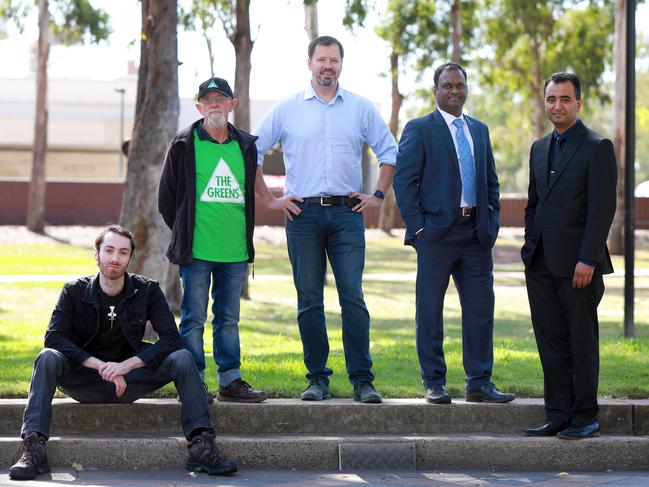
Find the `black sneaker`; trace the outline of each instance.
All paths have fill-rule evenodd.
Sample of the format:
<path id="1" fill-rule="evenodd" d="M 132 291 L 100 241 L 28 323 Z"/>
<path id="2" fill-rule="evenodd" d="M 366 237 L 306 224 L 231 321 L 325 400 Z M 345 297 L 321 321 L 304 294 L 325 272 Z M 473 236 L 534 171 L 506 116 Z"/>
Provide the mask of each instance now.
<path id="1" fill-rule="evenodd" d="M 13 480 L 30 480 L 35 478 L 39 474 L 43 474 L 49 472 L 50 468 L 47 457 L 46 446 L 46 439 L 35 432 L 26 435 L 20 448 L 12 460 L 12 466 L 9 471 L 9 478 Z"/>
<path id="2" fill-rule="evenodd" d="M 217 397 L 218 401 L 228 402 L 251 403 L 258 403 L 267 399 L 267 394 L 263 391 L 259 390 L 255 390 L 246 382 L 240 379 L 237 379 L 226 387 L 220 387 Z"/>
<path id="3" fill-rule="evenodd" d="M 225 475 L 233 473 L 238 470 L 238 466 L 236 462 L 225 459 L 220 455 L 215 442 L 215 434 L 212 432 L 205 431 L 195 437 L 186 445 L 189 450 L 189 456 L 186 462 L 185 469 L 192 472 L 202 472 L 211 475 Z"/>

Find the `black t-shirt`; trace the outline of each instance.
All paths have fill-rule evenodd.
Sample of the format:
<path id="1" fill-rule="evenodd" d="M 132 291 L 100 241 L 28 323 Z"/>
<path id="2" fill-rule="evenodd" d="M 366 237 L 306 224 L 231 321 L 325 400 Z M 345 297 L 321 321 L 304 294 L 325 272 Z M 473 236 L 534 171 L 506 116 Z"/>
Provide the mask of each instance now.
<path id="1" fill-rule="evenodd" d="M 133 348 L 125 337 L 120 326 L 119 315 L 120 311 L 118 308 L 124 297 L 124 290 L 119 294 L 115 296 L 108 296 L 99 288 L 99 328 L 96 335 L 86 348 L 86 351 L 95 357 L 103 361 L 120 362 L 133 356 L 134 352 Z"/>

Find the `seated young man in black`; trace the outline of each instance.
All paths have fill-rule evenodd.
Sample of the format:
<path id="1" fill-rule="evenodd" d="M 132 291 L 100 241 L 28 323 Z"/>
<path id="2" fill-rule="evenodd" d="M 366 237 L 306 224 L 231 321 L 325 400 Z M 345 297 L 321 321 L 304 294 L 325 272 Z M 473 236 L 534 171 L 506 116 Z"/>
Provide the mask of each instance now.
<path id="1" fill-rule="evenodd" d="M 21 433 L 23 444 L 9 473 L 11 480 L 27 480 L 50 470 L 45 445 L 50 433 L 53 397 L 57 386 L 67 395 L 82 403 L 130 403 L 173 381 L 181 400 L 181 424 L 188 442 L 189 456 L 185 466 L 187 470 L 219 475 L 237 471 L 237 464 L 220 456 L 215 441 L 215 435 L 209 412 L 206 394 L 191 353 L 183 349 L 173 316 L 158 284 L 150 279 L 125 272 L 135 250 L 135 243 L 131 232 L 118 225 L 111 225 L 101 232 L 95 242 L 95 256 L 99 269 L 98 275 L 81 278 L 64 286 L 46 331 L 44 348 L 36 358 Z M 159 337 L 155 345 L 142 342 L 147 321 L 151 322 Z"/>

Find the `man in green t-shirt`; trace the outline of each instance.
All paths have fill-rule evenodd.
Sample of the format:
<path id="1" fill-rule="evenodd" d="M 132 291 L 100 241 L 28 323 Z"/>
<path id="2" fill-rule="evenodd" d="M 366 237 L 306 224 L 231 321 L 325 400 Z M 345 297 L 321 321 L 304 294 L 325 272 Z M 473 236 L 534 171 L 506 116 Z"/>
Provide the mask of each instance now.
<path id="1" fill-rule="evenodd" d="M 196 107 L 203 117 L 179 133 L 172 141 L 167 153 L 160 182 L 158 202 L 160 213 L 173 234 L 166 254 L 171 263 L 178 264 L 183 287 L 180 332 L 184 347 L 192 353 L 202 378 L 204 379 L 205 359 L 203 344 L 203 336 L 211 287 L 213 319 L 212 326 L 214 359 L 218 367 L 219 392 L 217 397 L 219 401 L 242 402 L 262 402 L 268 397 L 265 392 L 255 390 L 241 378 L 239 333 L 238 328 L 241 292 L 246 279 L 248 263 L 254 260 L 253 234 L 254 228 L 254 193 L 257 153 L 254 136 L 240 130 L 228 122 L 228 114 L 238 105 L 230 87 L 224 79 L 213 77 L 199 85 Z"/>

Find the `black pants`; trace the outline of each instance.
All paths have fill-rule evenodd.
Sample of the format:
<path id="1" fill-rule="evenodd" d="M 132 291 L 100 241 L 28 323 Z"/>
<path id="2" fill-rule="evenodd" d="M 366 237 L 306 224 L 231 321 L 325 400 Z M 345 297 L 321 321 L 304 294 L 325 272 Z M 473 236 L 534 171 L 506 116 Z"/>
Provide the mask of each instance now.
<path id="1" fill-rule="evenodd" d="M 603 295 L 604 287 L 602 276 L 595 274 L 589 286 L 578 289 L 572 289 L 572 277 L 558 277 L 551 274 L 545 262 L 542 248 L 537 248 L 530 267 L 526 272 L 526 282 L 533 326 L 544 375 L 544 396 L 547 420 L 569 421 L 574 425 L 587 425 L 597 420 L 598 408 L 597 397 L 599 366 L 598 322 L 597 307 Z"/>

